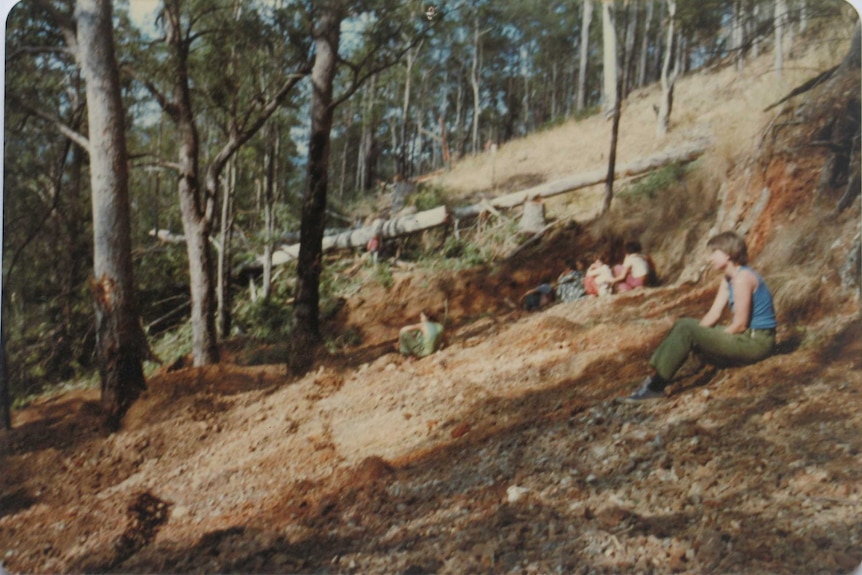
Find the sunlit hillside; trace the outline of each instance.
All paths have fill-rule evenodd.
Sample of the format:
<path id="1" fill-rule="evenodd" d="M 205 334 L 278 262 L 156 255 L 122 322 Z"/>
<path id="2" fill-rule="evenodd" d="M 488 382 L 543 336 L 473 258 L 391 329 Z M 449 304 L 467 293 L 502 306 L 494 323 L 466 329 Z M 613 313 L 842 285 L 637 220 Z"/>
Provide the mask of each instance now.
<path id="1" fill-rule="evenodd" d="M 852 33 L 849 23 L 830 40 L 796 53 L 777 82 L 768 53 L 737 71 L 730 65 L 679 79 L 670 134 L 660 142 L 655 136 L 656 87 L 634 92 L 625 102 L 621 126 L 619 163 L 705 137 L 712 143 L 700 159 L 648 185 L 619 182 L 611 213 L 596 219 L 603 187 L 556 196 L 547 202 L 550 226 L 544 235 L 517 234 L 520 207 L 464 222 L 460 229 L 432 230 L 395 247 L 425 251 L 409 260 L 397 251 L 375 266 L 359 250 L 328 253 L 325 262 L 334 302 L 323 324 L 326 340 L 310 373 L 296 377 L 285 367 L 283 342 L 261 341 L 246 333 L 223 343 L 221 364 L 190 368 L 171 339 L 161 341 L 164 357 L 115 434 L 103 432 L 98 389 L 85 388 L 40 398 L 13 414 L 14 428 L 0 436 L 0 563 L 11 573 L 481 573 L 849 575 L 862 564 L 862 333 L 859 262 L 862 209 L 858 194 L 841 211 L 836 207 L 847 186 L 820 186 L 831 149 L 818 143 L 841 110 L 860 108 L 860 71 L 852 68 L 781 106 L 763 111 L 803 82 L 842 61 Z M 736 229 L 747 237 L 754 265 L 773 289 L 779 318 L 776 352 L 751 366 L 715 367 L 692 355 L 663 397 L 639 406 L 619 402 L 641 382 L 653 351 L 679 317 L 702 317 L 722 279 L 706 265 L 706 239 L 718 229 Z M 495 152 L 461 160 L 434 181 L 454 205 L 605 166 L 610 123 L 595 115 L 508 143 Z M 660 267 L 660 285 L 606 297 L 588 297 L 527 312 L 518 298 L 545 276 L 556 277 L 569 257 L 592 255 L 609 243 L 637 236 Z M 436 312 L 445 324 L 447 345 L 430 356 L 408 360 L 396 349 L 399 327 L 417 320 L 420 311 Z"/>

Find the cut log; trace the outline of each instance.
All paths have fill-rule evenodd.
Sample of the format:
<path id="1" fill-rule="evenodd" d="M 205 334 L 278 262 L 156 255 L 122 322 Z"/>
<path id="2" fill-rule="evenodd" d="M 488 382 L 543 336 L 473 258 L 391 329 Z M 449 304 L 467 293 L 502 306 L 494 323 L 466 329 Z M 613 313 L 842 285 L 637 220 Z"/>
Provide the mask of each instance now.
<path id="1" fill-rule="evenodd" d="M 399 237 L 415 233 L 446 224 L 451 216 L 444 205 L 429 210 L 384 221 L 379 220 L 368 226 L 325 236 L 322 244 L 323 253 L 335 249 L 362 248 L 376 233 L 382 239 Z M 505 209 L 519 206 L 530 200 L 539 201 L 543 198 L 570 192 L 604 182 L 607 177 L 607 169 L 599 169 L 594 171 L 576 175 L 546 183 L 524 190 L 468 206 L 454 209 L 452 215 L 459 219 L 477 216 L 483 212 L 494 211 L 498 208 Z M 705 152 L 709 144 L 708 140 L 698 140 L 683 146 L 655 154 L 618 167 L 615 171 L 616 179 L 645 173 L 676 162 L 688 162 L 697 158 Z M 273 252 L 271 265 L 276 266 L 295 260 L 298 256 L 299 248 L 297 244 L 283 245 Z M 262 266 L 262 256 L 242 269 L 246 271 Z"/>
<path id="2" fill-rule="evenodd" d="M 433 209 L 384 221 L 379 219 L 370 225 L 323 238 L 322 251 L 325 252 L 337 249 L 358 248 L 366 246 L 368 242 L 374 235 L 378 235 L 381 239 L 395 238 L 440 226 L 448 222 L 448 213 L 445 206 L 440 206 Z M 274 251 L 272 257 L 272 263 L 275 267 L 296 259 L 299 252 L 299 244 L 281 246 Z M 258 257 L 257 262 L 262 264 L 262 259 Z"/>
<path id="3" fill-rule="evenodd" d="M 564 178 L 490 200 L 490 204 L 496 208 L 511 208 L 522 204 L 529 199 L 550 197 L 605 182 L 607 178 L 607 168 L 592 171 Z M 645 173 L 676 162 L 689 162 L 697 158 L 705 152 L 709 145 L 709 140 L 699 140 L 683 146 L 655 154 L 618 167 L 615 171 L 615 178 L 621 178 Z M 453 209 L 453 215 L 458 219 L 476 216 L 486 209 L 482 202 L 474 205 Z"/>

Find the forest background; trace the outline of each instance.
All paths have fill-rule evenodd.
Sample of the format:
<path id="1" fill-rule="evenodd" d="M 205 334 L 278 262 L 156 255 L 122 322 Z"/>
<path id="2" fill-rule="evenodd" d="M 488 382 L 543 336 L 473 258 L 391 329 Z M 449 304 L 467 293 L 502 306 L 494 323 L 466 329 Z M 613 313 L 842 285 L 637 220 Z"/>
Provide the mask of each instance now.
<path id="1" fill-rule="evenodd" d="M 603 113 L 619 123 L 621 104 L 634 89 L 660 81 L 664 93 L 657 111 L 657 133 L 668 129 L 676 77 L 733 60 L 737 67 L 769 48 L 779 72 L 796 34 L 840 16 L 847 3 L 779 0 L 647 0 L 636 2 L 452 2 L 433 5 L 417 2 L 165 2 L 150 12 L 144 26 L 131 21 L 129 3 L 115 2 L 112 22 L 114 54 L 94 53 L 105 79 L 113 81 L 121 99 L 107 123 L 125 142 L 105 144 L 115 184 L 99 190 L 93 154 L 92 121 L 114 105 L 85 93 L 85 58 L 81 55 L 83 10 L 102 11 L 111 3 L 30 0 L 17 4 L 7 18 L 4 175 L 3 342 L 4 392 L 19 402 L 58 383 L 100 374 L 103 402 L 114 423 L 143 388 L 152 343 L 170 333 L 171 360 L 188 352 L 196 366 L 219 362 L 219 342 L 239 333 L 292 342 L 282 360 L 299 372 L 309 367 L 322 340 L 319 317 L 341 301 L 320 257 L 325 228 L 349 228 L 376 214 L 372 205 L 380 191 L 409 185 L 419 175 L 446 169 L 457 161 L 568 120 Z M 420 210 L 457 199 L 438 184 L 420 185 L 410 201 Z M 274 273 L 271 258 L 278 245 L 300 241 L 298 260 Z M 263 254 L 261 267 L 247 265 Z"/>

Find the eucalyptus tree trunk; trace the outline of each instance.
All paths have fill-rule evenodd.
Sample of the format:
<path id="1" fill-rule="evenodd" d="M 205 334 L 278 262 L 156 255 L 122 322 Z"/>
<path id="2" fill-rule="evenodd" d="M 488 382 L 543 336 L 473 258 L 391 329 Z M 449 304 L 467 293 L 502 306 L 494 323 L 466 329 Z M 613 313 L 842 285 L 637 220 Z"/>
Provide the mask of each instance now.
<path id="1" fill-rule="evenodd" d="M 583 0 L 583 5 L 580 48 L 578 78 L 576 105 L 576 111 L 580 112 L 585 108 L 586 76 L 588 63 L 589 45 L 589 30 L 592 19 L 593 9 L 592 0 Z"/>
<path id="2" fill-rule="evenodd" d="M 787 20 L 787 7 L 786 0 L 775 0 L 774 15 L 774 70 L 779 80 L 781 79 L 784 65 L 785 24 Z"/>
<path id="3" fill-rule="evenodd" d="M 654 0 L 648 0 L 647 5 L 639 60 L 637 76 L 638 76 L 637 83 L 638 87 L 645 86 L 647 75 L 648 61 L 647 54 L 648 56 L 649 41 L 654 8 Z"/>
<path id="4" fill-rule="evenodd" d="M 217 319 L 219 334 L 223 339 L 230 335 L 232 319 L 230 286 L 231 282 L 231 274 L 230 267 L 232 250 L 233 210 L 236 176 L 236 160 L 229 163 L 228 176 L 224 182 L 222 198 L 217 269 Z"/>
<path id="5" fill-rule="evenodd" d="M 477 12 L 474 20 L 473 51 L 470 77 L 473 96 L 473 111 L 471 141 L 471 150 L 474 155 L 479 152 L 479 118 L 481 111 L 481 105 L 479 87 L 480 47 L 479 17 Z"/>
<path id="6" fill-rule="evenodd" d="M 673 101 L 673 94 L 677 71 L 678 59 L 674 58 L 675 17 L 676 11 L 676 0 L 667 0 L 668 12 L 668 26 L 661 77 L 661 83 L 662 91 L 657 123 L 657 136 L 662 138 L 667 134 Z M 672 72 L 670 68 L 672 59 L 676 62 Z"/>
<path id="7" fill-rule="evenodd" d="M 753 60 L 759 58 L 760 45 L 760 41 L 758 37 L 756 37 L 760 18 L 760 4 L 755 3 L 752 9 L 752 14 L 750 20 L 750 26 L 749 33 L 752 38 L 752 52 L 751 56 Z"/>
<path id="8" fill-rule="evenodd" d="M 408 165 L 408 136 L 409 110 L 412 84 L 411 83 L 413 66 L 417 58 L 422 46 L 422 41 L 413 49 L 409 49 L 406 54 L 406 66 L 401 119 L 401 131 L 399 158 L 398 173 L 402 178 L 407 178 L 409 174 Z"/>
<path id="9" fill-rule="evenodd" d="M 612 117 L 617 96 L 618 83 L 617 42 L 614 20 L 613 7 L 613 0 L 602 0 L 602 28 L 603 50 L 603 110 L 607 118 Z"/>
<path id="10" fill-rule="evenodd" d="M 177 129 L 179 174 L 178 187 L 181 214 L 189 263 L 193 365 L 201 366 L 219 362 L 216 326 L 216 299 L 213 258 L 209 242 L 215 198 L 205 196 L 199 176 L 199 137 L 193 114 L 188 68 L 189 42 L 184 35 L 180 0 L 166 0 L 164 14 L 167 31 L 167 40 L 172 48 L 173 95 L 171 115 Z"/>
<path id="11" fill-rule="evenodd" d="M 77 55 L 86 83 L 94 244 L 94 277 L 92 282 L 95 302 L 97 353 L 101 382 L 101 402 L 107 413 L 109 426 L 115 429 L 126 410 L 146 386 L 142 363 L 149 349 L 139 320 L 132 267 L 128 186 L 128 161 L 124 128 L 124 114 L 112 34 L 112 8 L 110 0 L 78 0 L 75 11 L 77 26 Z"/>
<path id="12" fill-rule="evenodd" d="M 808 13 L 807 0 L 799 0 L 799 33 L 803 34 L 807 31 L 808 23 Z"/>
<path id="13" fill-rule="evenodd" d="M 624 9 L 626 14 L 625 18 L 627 22 L 625 29 L 625 34 L 623 54 L 622 87 L 623 97 L 626 97 L 634 88 L 634 79 L 635 73 L 634 64 L 635 49 L 634 51 L 637 28 L 637 15 L 640 11 L 638 6 L 631 7 L 627 2 Z M 635 17 L 631 17 L 630 11 L 635 10 Z"/>
<path id="14" fill-rule="evenodd" d="M 294 372 L 305 372 L 313 362 L 315 349 L 320 340 L 319 319 L 319 281 L 322 269 L 322 241 L 324 232 L 327 198 L 329 157 L 331 143 L 330 138 L 333 119 L 333 84 L 337 66 L 341 22 L 345 15 L 344 7 L 338 1 L 327 1 L 320 5 L 314 32 L 315 57 L 311 75 L 312 92 L 310 137 L 308 150 L 307 181 L 303 199 L 294 310 L 291 329 L 289 365 Z"/>
<path id="15" fill-rule="evenodd" d="M 744 61 L 743 44 L 744 36 L 743 31 L 744 29 L 741 12 L 742 11 L 741 0 L 734 0 L 732 7 L 731 27 L 730 40 L 731 50 L 735 53 L 734 58 L 736 62 L 736 67 L 738 71 L 742 71 L 744 67 Z"/>
<path id="16" fill-rule="evenodd" d="M 458 157 L 463 156 L 464 152 L 464 117 L 465 115 L 463 103 L 464 90 L 460 73 L 458 77 L 456 96 L 455 123 L 455 149 Z"/>
<path id="17" fill-rule="evenodd" d="M 275 227 L 274 207 L 275 199 L 276 172 L 275 167 L 277 163 L 279 143 L 278 135 L 271 128 L 267 130 L 267 150 L 265 158 L 265 172 L 263 190 L 264 236 L 264 250 L 265 258 L 263 274 L 262 298 L 269 299 L 272 287 L 272 255 L 274 247 Z"/>
<path id="18" fill-rule="evenodd" d="M 376 142 L 374 134 L 375 127 L 373 122 L 374 96 L 376 89 L 376 75 L 371 77 L 368 84 L 364 87 L 361 105 L 361 132 L 357 167 L 356 190 L 363 191 L 370 189 L 373 185 L 375 172 L 374 165 L 376 158 Z"/>

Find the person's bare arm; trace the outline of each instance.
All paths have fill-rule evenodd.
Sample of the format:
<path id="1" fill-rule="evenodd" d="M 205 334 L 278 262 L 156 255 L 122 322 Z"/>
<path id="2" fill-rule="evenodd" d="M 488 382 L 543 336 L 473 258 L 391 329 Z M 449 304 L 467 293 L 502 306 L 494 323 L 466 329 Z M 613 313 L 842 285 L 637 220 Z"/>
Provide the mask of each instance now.
<path id="1" fill-rule="evenodd" d="M 631 265 L 627 265 L 623 264 L 620 274 L 612 278 L 612 283 L 615 284 L 624 281 L 631 272 Z"/>
<path id="2" fill-rule="evenodd" d="M 406 326 L 401 328 L 400 333 L 404 333 L 406 332 L 419 330 L 424 332 L 425 328 L 424 329 L 424 324 L 420 323 L 416 324 L 414 324 Z"/>
<path id="3" fill-rule="evenodd" d="M 708 312 L 704 315 L 700 321 L 700 325 L 706 327 L 714 327 L 720 318 L 724 308 L 727 304 L 729 299 L 729 293 L 726 281 L 722 280 L 720 284 L 713 303 Z"/>
<path id="4" fill-rule="evenodd" d="M 749 327 L 749 323 L 753 294 L 757 287 L 757 277 L 751 272 L 747 270 L 741 270 L 732 281 L 732 286 L 734 298 L 734 308 L 732 322 L 725 328 L 725 332 L 733 334 L 743 332 Z"/>

